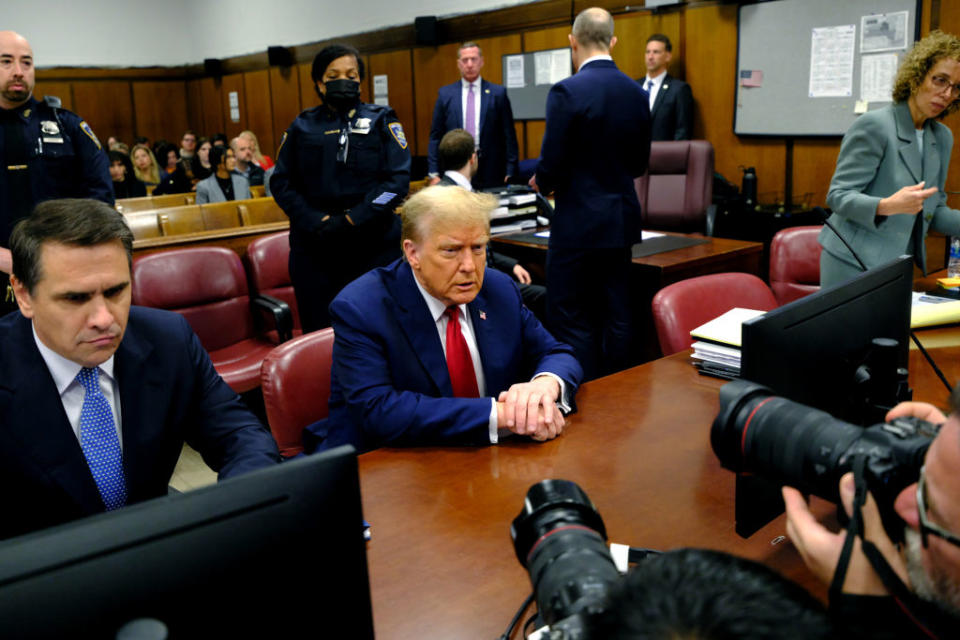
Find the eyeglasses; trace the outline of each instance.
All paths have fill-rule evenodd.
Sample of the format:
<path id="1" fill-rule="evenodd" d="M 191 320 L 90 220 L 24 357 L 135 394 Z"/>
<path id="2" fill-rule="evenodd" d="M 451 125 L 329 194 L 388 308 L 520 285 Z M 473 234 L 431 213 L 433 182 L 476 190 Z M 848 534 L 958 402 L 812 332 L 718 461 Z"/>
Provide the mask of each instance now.
<path id="1" fill-rule="evenodd" d="M 943 75 L 935 75 L 930 78 L 931 82 L 938 92 L 942 92 L 946 89 L 949 89 L 949 94 L 954 98 L 960 96 L 960 84 L 951 84 L 949 78 Z"/>
<path id="2" fill-rule="evenodd" d="M 920 530 L 923 545 L 926 549 L 928 545 L 927 535 L 934 535 L 943 539 L 956 546 L 960 546 L 960 536 L 950 532 L 934 524 L 927 520 L 927 506 L 925 496 L 925 466 L 921 468 L 917 488 L 916 498 L 918 507 Z"/>

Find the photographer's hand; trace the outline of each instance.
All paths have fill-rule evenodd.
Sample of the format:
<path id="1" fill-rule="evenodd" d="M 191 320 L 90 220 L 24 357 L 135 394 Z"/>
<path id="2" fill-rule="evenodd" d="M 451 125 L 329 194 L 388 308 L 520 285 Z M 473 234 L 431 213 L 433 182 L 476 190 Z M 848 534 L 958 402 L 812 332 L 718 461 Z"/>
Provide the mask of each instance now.
<path id="1" fill-rule="evenodd" d="M 885 418 L 885 422 L 890 422 L 895 419 L 901 417 L 913 417 L 930 422 L 934 424 L 942 424 L 948 419 L 939 409 L 930 404 L 922 402 L 901 402 L 888 412 Z"/>
<path id="2" fill-rule="evenodd" d="M 814 518 L 800 492 L 790 487 L 784 487 L 782 491 L 786 506 L 788 535 L 809 569 L 826 584 L 831 584 L 847 533 L 843 531 L 838 533 L 830 532 Z M 860 595 L 888 595 L 887 590 L 862 551 L 859 538 L 854 544 L 842 590 L 845 593 Z M 903 581 L 907 582 L 905 565 L 899 553 L 885 533 L 876 504 L 869 492 L 862 510 L 865 537 L 875 545 Z M 847 473 L 840 480 L 839 489 L 841 501 L 847 514 L 851 515 L 855 489 L 853 473 Z"/>

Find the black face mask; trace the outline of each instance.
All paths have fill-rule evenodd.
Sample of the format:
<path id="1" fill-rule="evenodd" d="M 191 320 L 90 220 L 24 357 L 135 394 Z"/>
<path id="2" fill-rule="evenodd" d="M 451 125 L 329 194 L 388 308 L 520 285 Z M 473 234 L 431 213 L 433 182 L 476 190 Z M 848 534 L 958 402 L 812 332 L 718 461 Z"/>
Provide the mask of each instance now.
<path id="1" fill-rule="evenodd" d="M 360 93 L 360 85 L 357 81 L 346 79 L 329 80 L 324 83 L 325 88 L 324 101 L 333 108 L 339 111 L 345 111 L 356 106 L 359 101 Z"/>

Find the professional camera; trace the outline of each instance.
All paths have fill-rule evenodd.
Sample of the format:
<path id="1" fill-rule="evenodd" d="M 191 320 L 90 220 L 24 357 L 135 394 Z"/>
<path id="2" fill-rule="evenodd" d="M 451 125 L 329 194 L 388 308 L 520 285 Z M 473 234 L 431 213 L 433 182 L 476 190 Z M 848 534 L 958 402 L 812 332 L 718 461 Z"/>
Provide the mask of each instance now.
<path id="1" fill-rule="evenodd" d="M 754 474 L 779 485 L 788 485 L 839 504 L 838 483 L 841 476 L 851 469 L 857 455 L 865 458 L 864 473 L 868 488 L 876 499 L 886 531 L 894 542 L 902 540 L 903 524 L 893 509 L 894 500 L 902 490 L 917 480 L 926 452 L 939 429 L 938 425 L 914 418 L 904 418 L 867 427 L 856 426 L 839 420 L 824 412 L 774 395 L 770 389 L 743 379 L 724 385 L 720 391 L 720 411 L 712 425 L 711 444 L 722 465 L 733 472 Z"/>
<path id="2" fill-rule="evenodd" d="M 575 483 L 564 480 L 545 480 L 529 488 L 522 511 L 511 524 L 511 535 L 519 561 L 529 572 L 542 622 L 550 626 L 549 635 L 543 637 L 552 640 L 584 640 L 590 638 L 590 624 L 603 612 L 610 587 L 621 578 L 605 543 L 606 531 L 599 513 L 584 491 Z"/>

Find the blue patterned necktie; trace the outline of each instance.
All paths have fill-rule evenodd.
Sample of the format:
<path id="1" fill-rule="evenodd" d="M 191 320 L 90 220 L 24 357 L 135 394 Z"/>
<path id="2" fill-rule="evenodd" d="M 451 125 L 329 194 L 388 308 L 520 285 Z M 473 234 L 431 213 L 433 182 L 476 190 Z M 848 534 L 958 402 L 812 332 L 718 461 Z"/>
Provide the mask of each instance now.
<path id="1" fill-rule="evenodd" d="M 76 379 L 84 387 L 85 393 L 80 419 L 80 441 L 82 449 L 107 511 L 125 506 L 127 495 L 123 470 L 122 453 L 110 405 L 101 392 L 98 368 L 82 368 Z"/>

